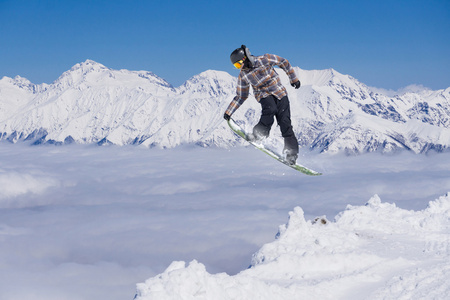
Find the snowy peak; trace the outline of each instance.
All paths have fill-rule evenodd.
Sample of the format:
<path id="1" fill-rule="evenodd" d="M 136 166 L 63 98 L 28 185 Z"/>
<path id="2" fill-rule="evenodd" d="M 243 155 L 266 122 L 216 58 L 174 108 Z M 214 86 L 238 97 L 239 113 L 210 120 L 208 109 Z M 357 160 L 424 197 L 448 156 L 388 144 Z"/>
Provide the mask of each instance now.
<path id="1" fill-rule="evenodd" d="M 235 78 L 229 74 L 225 72 L 221 71 L 208 70 L 192 77 L 188 80 L 181 86 L 178 89 L 181 94 L 187 93 L 198 94 L 208 94 L 213 97 L 217 97 L 217 96 L 230 93 L 235 85 Z"/>
<path id="2" fill-rule="evenodd" d="M 81 73 L 86 74 L 90 72 L 96 72 L 104 70 L 109 70 L 109 68 L 108 68 L 103 65 L 92 60 L 87 59 L 85 62 L 79 63 L 78 63 L 71 68 L 70 71 L 71 72 L 76 72 L 80 71 Z"/>
<path id="3" fill-rule="evenodd" d="M 35 85 L 33 84 L 27 79 L 18 75 L 12 79 L 8 77 L 4 77 L 3 76 L 2 81 L 16 86 L 20 88 L 22 88 L 31 89 L 29 88 Z"/>
<path id="4" fill-rule="evenodd" d="M 91 60 L 86 60 L 85 62 L 76 64 L 69 70 L 63 73 L 53 84 L 55 86 L 60 89 L 64 89 L 69 87 L 78 86 L 86 82 L 90 83 L 94 83 L 99 81 L 105 74 L 111 74 L 110 70 L 101 64 L 95 62 Z"/>
<path id="5" fill-rule="evenodd" d="M 310 85 L 319 87 L 323 87 L 328 86 L 328 87 L 339 86 L 344 86 L 350 89 L 357 89 L 366 88 L 366 86 L 361 83 L 351 76 L 342 74 L 332 68 L 324 70 L 304 70 L 297 67 L 294 67 L 299 78 L 301 79 L 302 85 Z"/>
<path id="6" fill-rule="evenodd" d="M 300 79 L 303 85 L 327 86 L 332 82 L 334 77 L 337 75 L 341 75 L 344 76 L 342 74 L 338 73 L 333 69 L 319 70 L 304 70 L 297 67 L 294 67 L 295 70 L 297 75 Z"/>
<path id="7" fill-rule="evenodd" d="M 32 83 L 27 79 L 23 77 L 19 76 L 16 76 L 13 78 L 8 77 L 4 76 L 0 81 L 0 86 L 4 89 L 14 89 L 21 90 L 27 92 L 34 93 L 38 90 L 38 86 Z"/>
<path id="8" fill-rule="evenodd" d="M 101 64 L 91 60 L 86 60 L 85 62 L 74 65 L 70 70 L 63 73 L 53 84 L 60 89 L 63 89 L 71 87 L 80 88 L 78 87 L 95 86 L 101 87 L 108 86 L 119 86 L 125 84 L 136 83 L 142 85 L 146 85 L 153 84 L 171 89 L 173 88 L 168 82 L 151 72 L 145 71 L 113 70 Z"/>

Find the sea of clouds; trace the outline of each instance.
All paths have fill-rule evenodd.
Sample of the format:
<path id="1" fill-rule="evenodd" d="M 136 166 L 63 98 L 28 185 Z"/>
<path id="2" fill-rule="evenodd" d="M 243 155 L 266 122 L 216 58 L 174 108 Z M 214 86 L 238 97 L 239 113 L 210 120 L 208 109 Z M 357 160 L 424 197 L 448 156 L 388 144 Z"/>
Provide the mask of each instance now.
<path id="1" fill-rule="evenodd" d="M 280 225 L 286 223 L 289 211 L 298 206 L 303 208 L 306 220 L 325 215 L 331 220 L 349 205 L 363 205 L 376 194 L 385 202 L 394 203 L 402 209 L 423 210 L 429 202 L 450 191 L 450 153 L 419 155 L 407 153 L 392 155 L 369 154 L 353 157 L 304 153 L 298 161 L 325 174 L 318 177 L 309 177 L 286 167 L 253 148 L 211 149 L 184 147 L 168 150 L 134 147 L 62 146 L 44 146 L 32 147 L 22 144 L 0 143 L 0 291 L 0 299 L 67 299 L 132 299 L 136 289 L 136 284 L 162 272 L 174 261 L 200 261 L 210 273 L 224 272 L 233 275 L 247 268 L 251 262 L 251 256 L 265 244 L 272 241 Z"/>

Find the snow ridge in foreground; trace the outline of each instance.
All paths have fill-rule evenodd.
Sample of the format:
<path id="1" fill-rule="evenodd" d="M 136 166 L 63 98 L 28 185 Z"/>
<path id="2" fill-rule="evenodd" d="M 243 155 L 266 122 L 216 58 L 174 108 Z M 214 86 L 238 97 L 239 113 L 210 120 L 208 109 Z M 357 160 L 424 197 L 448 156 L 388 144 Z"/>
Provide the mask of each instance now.
<path id="1" fill-rule="evenodd" d="M 337 215 L 334 222 L 330 222 L 324 216 L 312 221 L 305 220 L 303 211 L 299 206 L 289 213 L 289 223 L 280 227 L 275 241 L 265 245 L 253 256 L 250 268 L 230 277 L 227 273 L 209 274 L 204 265 L 194 260 L 187 265 L 182 261 L 173 262 L 163 273 L 137 285 L 136 300 L 165 299 L 309 299 L 316 297 L 323 299 L 444 299 L 450 293 L 450 192 L 435 201 L 431 201 L 426 209 L 419 211 L 411 211 L 398 208 L 395 204 L 383 203 L 376 194 L 363 206 L 348 206 L 346 210 Z"/>

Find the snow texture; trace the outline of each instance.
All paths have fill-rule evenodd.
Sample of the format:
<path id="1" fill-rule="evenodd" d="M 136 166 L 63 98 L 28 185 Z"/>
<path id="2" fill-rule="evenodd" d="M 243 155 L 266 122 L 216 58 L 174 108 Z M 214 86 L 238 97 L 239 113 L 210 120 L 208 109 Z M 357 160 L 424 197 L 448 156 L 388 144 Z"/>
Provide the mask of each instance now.
<path id="1" fill-rule="evenodd" d="M 331 222 L 323 216 L 306 222 L 302 208 L 297 207 L 289 213 L 289 220 L 286 225 L 280 226 L 276 240 L 263 246 L 253 257 L 251 266 L 233 277 L 224 273 L 214 274 L 208 273 L 204 265 L 195 260 L 186 265 L 184 261 L 175 261 L 161 274 L 137 285 L 136 300 L 165 299 L 266 299 L 270 300 L 307 299 L 446 299 L 450 292 L 450 193 L 430 203 L 426 209 L 419 211 L 411 211 L 398 208 L 395 204 L 383 203 L 378 195 L 373 196 L 364 206 L 349 206 Z"/>
<path id="2" fill-rule="evenodd" d="M 143 71 L 113 70 L 90 59 L 73 67 L 51 84 L 36 85 L 19 76 L 13 78 L 3 77 L 0 81 L 0 138 L 14 143 L 21 141 L 37 144 L 88 144 L 143 145 L 147 147 L 171 148 L 184 144 L 194 144 L 206 147 L 215 146 L 227 148 L 239 144 L 246 144 L 233 134 L 222 120 L 223 113 L 235 94 L 236 78 L 225 72 L 208 70 L 191 78 L 179 87 L 175 87 L 151 72 Z M 410 86 L 398 93 L 378 90 L 368 87 L 351 76 L 341 74 L 334 69 L 309 71 L 294 67 L 303 85 L 298 91 L 290 86 L 286 75 L 281 71 L 281 78 L 289 93 L 294 130 L 301 146 L 319 152 L 343 152 L 350 154 L 369 152 L 394 152 L 406 149 L 418 153 L 439 152 L 446 151 L 450 144 L 450 89 L 433 91 L 420 86 Z M 257 123 L 260 112 L 260 106 L 251 96 L 233 117 L 247 130 Z M 272 135 L 280 137 L 279 130 L 273 129 Z"/>

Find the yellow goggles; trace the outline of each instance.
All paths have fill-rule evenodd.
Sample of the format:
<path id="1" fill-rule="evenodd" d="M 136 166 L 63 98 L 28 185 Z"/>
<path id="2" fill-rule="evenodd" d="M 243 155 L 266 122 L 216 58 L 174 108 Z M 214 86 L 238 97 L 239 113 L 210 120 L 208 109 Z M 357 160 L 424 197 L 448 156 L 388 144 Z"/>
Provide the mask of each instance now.
<path id="1" fill-rule="evenodd" d="M 243 64 L 243 60 L 240 60 L 238 61 L 233 64 L 235 67 L 235 68 L 240 69 L 241 69 L 241 68 Z"/>

